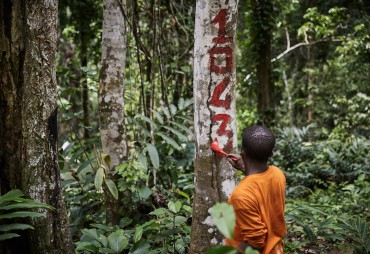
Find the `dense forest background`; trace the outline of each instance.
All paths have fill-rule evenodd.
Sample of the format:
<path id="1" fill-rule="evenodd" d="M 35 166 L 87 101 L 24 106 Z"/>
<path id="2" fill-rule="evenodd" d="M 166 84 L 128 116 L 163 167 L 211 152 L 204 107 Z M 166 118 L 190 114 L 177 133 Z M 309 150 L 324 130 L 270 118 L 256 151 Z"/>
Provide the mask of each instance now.
<path id="1" fill-rule="evenodd" d="M 103 2 L 95 0 L 74 1 L 59 0 L 57 60 L 58 142 L 58 157 L 63 193 L 67 208 L 72 235 L 78 253 L 188 253 L 190 241 L 192 202 L 194 194 L 194 158 L 195 148 L 193 111 L 193 62 L 195 1 L 171 0 L 129 0 L 121 9 L 125 22 L 126 64 L 124 75 L 124 121 L 127 149 L 126 159 L 110 172 L 111 157 L 102 151 L 99 127 L 99 85 L 103 71 L 102 56 Z M 238 138 L 244 127 L 262 123 L 272 129 L 277 137 L 277 148 L 270 162 L 280 167 L 287 176 L 286 219 L 289 232 L 284 240 L 286 253 L 368 253 L 370 249 L 369 225 L 370 193 L 369 171 L 370 163 L 370 7 L 366 1 L 251 0 L 239 2 L 238 10 L 236 51 L 237 57 L 237 124 Z M 118 204 L 116 219 L 112 219 L 115 202 Z"/>

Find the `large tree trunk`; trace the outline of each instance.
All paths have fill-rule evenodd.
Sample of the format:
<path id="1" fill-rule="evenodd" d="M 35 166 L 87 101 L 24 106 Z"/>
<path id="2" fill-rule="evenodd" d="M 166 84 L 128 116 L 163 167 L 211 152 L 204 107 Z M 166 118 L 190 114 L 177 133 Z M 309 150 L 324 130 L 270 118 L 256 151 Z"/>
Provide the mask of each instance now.
<path id="1" fill-rule="evenodd" d="M 102 147 L 103 152 L 111 156 L 110 172 L 105 172 L 108 176 L 117 165 L 121 164 L 126 160 L 127 152 L 126 138 L 124 124 L 124 89 L 125 69 L 126 47 L 126 32 L 123 14 L 120 8 L 124 8 L 126 4 L 125 0 L 121 1 L 122 7 L 117 0 L 104 0 L 103 40 L 102 45 L 102 67 L 100 75 L 99 104 L 99 110 L 100 128 Z M 114 224 L 118 224 L 119 220 L 119 200 L 114 200 L 107 189 L 106 191 L 107 203 L 107 223 Z"/>
<path id="2" fill-rule="evenodd" d="M 194 95 L 196 148 L 195 171 L 195 194 L 193 206 L 192 227 L 190 253 L 203 253 L 213 245 L 222 244 L 223 237 L 218 231 L 211 218 L 209 210 L 216 202 L 226 201 L 235 186 L 235 173 L 225 158 L 221 158 L 213 154 L 210 148 L 211 142 L 217 138 L 221 147 L 228 152 L 234 152 L 237 145 L 236 128 L 235 89 L 236 85 L 235 66 L 235 35 L 237 15 L 237 2 L 233 0 L 229 1 L 211 0 L 198 0 L 196 7 L 195 40 L 194 49 Z"/>
<path id="3" fill-rule="evenodd" d="M 57 33 L 56 29 L 57 21 L 57 0 L 14 1 L 6 0 L 0 2 L 0 137 L 0 186 L 2 194 L 14 188 L 20 189 L 30 198 L 54 206 L 56 211 L 44 211 L 45 217 L 31 219 L 30 222 L 35 229 L 15 240 L 7 242 L 4 249 L 0 249 L 0 253 L 61 253 L 65 254 L 74 252 L 69 230 L 67 214 L 63 200 L 60 185 L 60 176 L 57 163 L 57 136 L 56 69 L 56 49 Z"/>
<path id="4" fill-rule="evenodd" d="M 272 78 L 271 51 L 273 15 L 272 16 L 273 8 L 273 2 L 269 0 L 251 0 L 252 12 L 252 18 L 251 16 L 252 24 L 251 33 L 253 44 L 256 52 L 256 75 L 258 80 L 257 95 L 257 108 L 261 123 L 270 125 L 274 118 L 274 108 L 275 104 L 274 93 L 274 86 Z"/>

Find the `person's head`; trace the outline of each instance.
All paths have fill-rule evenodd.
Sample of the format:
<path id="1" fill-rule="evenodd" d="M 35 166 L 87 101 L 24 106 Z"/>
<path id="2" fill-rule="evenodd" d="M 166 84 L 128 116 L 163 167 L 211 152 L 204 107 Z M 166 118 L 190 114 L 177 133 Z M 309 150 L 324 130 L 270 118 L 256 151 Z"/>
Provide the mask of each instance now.
<path id="1" fill-rule="evenodd" d="M 263 163 L 267 163 L 268 159 L 272 156 L 275 143 L 275 135 L 267 128 L 263 126 L 252 126 L 243 130 L 242 139 L 242 152 L 246 158 L 248 158 L 254 161 L 262 162 Z"/>

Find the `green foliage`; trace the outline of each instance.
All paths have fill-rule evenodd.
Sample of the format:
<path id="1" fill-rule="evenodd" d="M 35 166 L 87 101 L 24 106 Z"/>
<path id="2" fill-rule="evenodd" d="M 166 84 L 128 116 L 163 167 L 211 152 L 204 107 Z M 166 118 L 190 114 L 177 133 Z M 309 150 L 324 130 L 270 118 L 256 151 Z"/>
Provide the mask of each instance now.
<path id="1" fill-rule="evenodd" d="M 192 166 L 192 155 L 188 153 L 190 148 L 192 152 L 193 143 L 189 142 L 193 137 L 193 132 L 189 128 L 189 124 L 193 122 L 190 110 L 194 102 L 190 99 L 185 100 L 180 98 L 177 106 L 170 104 L 168 107 L 163 105 L 157 110 L 152 109 L 153 116 L 152 120 L 141 114 L 137 114 L 134 118 L 129 117 L 129 122 L 140 128 L 134 129 L 138 136 L 139 134 L 143 139 L 136 143 L 138 150 L 138 157 L 141 163 L 152 176 L 153 184 L 157 185 L 157 177 L 163 182 L 167 183 L 170 188 L 177 183 L 178 175 L 178 168 L 180 167 L 184 170 Z M 166 158 L 160 159 L 160 154 Z M 150 166 L 148 162 L 150 160 Z"/>
<path id="2" fill-rule="evenodd" d="M 24 195 L 20 190 L 14 189 L 1 196 L 0 197 L 0 241 L 5 241 L 5 240 L 20 236 L 17 232 L 20 230 L 34 229 L 30 224 L 20 223 L 9 221 L 9 219 L 29 218 L 33 218 L 45 216 L 41 211 L 37 212 L 29 211 L 29 209 L 44 209 L 55 210 L 52 206 L 37 202 L 23 197 Z"/>
<path id="3" fill-rule="evenodd" d="M 352 182 L 364 173 L 368 177 L 370 169 L 369 164 L 370 143 L 362 137 L 350 137 L 340 140 L 334 135 L 330 138 L 326 140 L 315 142 L 308 142 L 309 127 L 300 129 L 294 128 L 286 128 L 278 132 L 277 146 L 272 163 L 283 169 L 287 177 L 288 189 L 288 193 L 297 196 L 306 194 L 315 187 L 326 187 L 325 181 L 336 181 L 337 183 L 345 181 Z"/>
<path id="4" fill-rule="evenodd" d="M 225 237 L 229 239 L 233 239 L 233 234 L 236 222 L 235 214 L 234 210 L 232 206 L 225 203 L 216 203 L 211 209 L 211 214 L 213 221 L 218 229 Z M 236 254 L 236 249 L 230 246 L 217 246 L 208 250 L 205 254 L 225 254 L 223 253 L 231 254 Z M 258 254 L 258 251 L 249 246 L 246 249 L 244 253 L 247 254 Z"/>
<path id="5" fill-rule="evenodd" d="M 186 253 L 189 242 L 190 227 L 187 222 L 188 218 L 191 213 L 191 208 L 185 203 L 169 201 L 167 208 L 163 207 L 154 210 L 149 213 L 151 219 L 140 225 L 136 225 L 135 228 L 131 228 L 121 229 L 119 226 L 109 227 L 99 224 L 92 224 L 93 228 L 82 230 L 82 235 L 80 239 L 76 244 L 78 253 L 122 253 L 123 250 L 127 250 L 130 253 Z"/>
<path id="6" fill-rule="evenodd" d="M 361 175 L 353 184 L 343 183 L 339 184 L 331 183 L 327 190 L 317 189 L 308 197 L 304 199 L 288 199 L 286 209 L 286 217 L 288 228 L 288 234 L 286 244 L 287 250 L 299 249 L 315 249 L 319 252 L 323 252 L 336 246 L 340 246 L 343 242 L 350 243 L 357 253 L 364 253 L 364 243 L 370 241 L 368 233 L 363 231 L 364 224 L 368 224 L 369 217 L 370 189 L 370 185 L 369 181 L 365 179 L 365 175 Z M 350 223 L 351 229 L 347 228 Z"/>
<path id="7" fill-rule="evenodd" d="M 234 238 L 233 237 L 233 233 L 235 226 L 235 215 L 233 207 L 224 203 L 218 203 L 212 207 L 211 212 L 212 218 L 215 224 L 221 233 L 226 237 L 230 239 Z"/>

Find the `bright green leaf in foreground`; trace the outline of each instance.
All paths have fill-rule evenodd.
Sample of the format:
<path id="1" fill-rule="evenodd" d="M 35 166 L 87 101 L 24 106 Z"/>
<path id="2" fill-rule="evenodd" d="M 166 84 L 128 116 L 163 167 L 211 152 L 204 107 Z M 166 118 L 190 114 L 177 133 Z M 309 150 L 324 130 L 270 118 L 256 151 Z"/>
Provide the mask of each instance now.
<path id="1" fill-rule="evenodd" d="M 211 213 L 213 220 L 215 224 L 219 230 L 225 237 L 229 238 L 233 238 L 233 232 L 235 225 L 235 215 L 234 210 L 232 206 L 225 203 L 218 203 L 211 208 Z"/>

